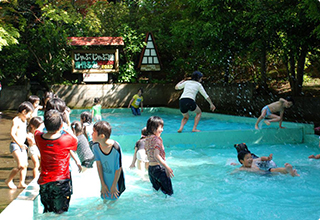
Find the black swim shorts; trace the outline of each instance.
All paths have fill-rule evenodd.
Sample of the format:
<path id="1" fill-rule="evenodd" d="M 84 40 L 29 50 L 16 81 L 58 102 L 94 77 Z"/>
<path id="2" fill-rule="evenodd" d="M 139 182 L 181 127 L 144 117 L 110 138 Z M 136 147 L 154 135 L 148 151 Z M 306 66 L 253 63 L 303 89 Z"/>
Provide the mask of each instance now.
<path id="1" fill-rule="evenodd" d="M 168 195 L 172 195 L 173 193 L 172 183 L 170 177 L 167 176 L 164 168 L 158 165 L 154 166 L 149 166 L 149 168 L 148 169 L 150 182 L 151 182 L 154 189 L 158 191 L 160 188 L 163 193 Z"/>
<path id="2" fill-rule="evenodd" d="M 69 211 L 68 210 L 71 197 L 71 183 L 69 179 L 65 179 L 67 180 L 63 180 L 52 182 L 47 183 L 43 185 L 40 185 L 40 196 L 41 202 L 44 206 L 44 213 L 49 212 L 53 212 L 59 214 Z"/>
<path id="3" fill-rule="evenodd" d="M 197 106 L 196 102 L 192 99 L 188 98 L 183 98 L 179 100 L 179 105 L 181 113 L 183 113 L 183 114 L 188 112 L 189 111 L 193 111 L 195 110 Z"/>

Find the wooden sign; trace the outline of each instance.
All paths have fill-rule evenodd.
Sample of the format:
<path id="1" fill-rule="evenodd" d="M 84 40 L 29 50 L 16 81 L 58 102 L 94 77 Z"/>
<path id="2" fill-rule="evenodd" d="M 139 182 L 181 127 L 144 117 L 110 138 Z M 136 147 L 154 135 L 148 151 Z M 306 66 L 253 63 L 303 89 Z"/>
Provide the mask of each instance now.
<path id="1" fill-rule="evenodd" d="M 106 73 L 117 72 L 119 71 L 118 50 L 119 49 L 112 49 L 108 50 L 76 50 L 72 51 L 72 65 L 73 73 Z"/>

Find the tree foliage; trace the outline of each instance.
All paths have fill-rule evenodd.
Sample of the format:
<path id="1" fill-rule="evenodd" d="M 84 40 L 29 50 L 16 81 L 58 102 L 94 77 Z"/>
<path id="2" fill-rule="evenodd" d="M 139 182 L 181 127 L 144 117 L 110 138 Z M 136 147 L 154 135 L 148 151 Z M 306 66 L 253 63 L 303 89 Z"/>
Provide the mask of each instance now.
<path id="1" fill-rule="evenodd" d="M 155 38 L 162 63 L 162 71 L 158 74 L 168 81 L 176 81 L 197 69 L 203 71 L 209 82 L 222 82 L 227 83 L 244 81 L 250 81 L 256 83 L 262 88 L 267 89 L 269 82 L 274 79 L 271 73 L 276 69 L 282 69 L 291 86 L 293 95 L 300 95 L 305 72 L 306 64 L 311 65 L 319 59 L 320 35 L 320 2 L 316 0 L 283 0 L 279 1 L 269 0 L 165 0 L 161 1 L 145 0 L 125 0 L 121 1 L 91 0 L 54 1 L 50 0 L 18 0 L 9 2 L 1 1 L 0 6 L 0 54 L 0 78 L 8 84 L 23 83 L 29 80 L 35 80 L 48 84 L 59 83 L 69 80 L 64 76 L 71 71 L 70 48 L 67 44 L 67 36 L 123 36 L 126 46 L 121 50 L 120 71 L 117 76 L 118 82 L 136 82 L 142 74 L 137 68 L 137 64 L 143 44 L 144 35 L 148 32 L 152 32 Z"/>

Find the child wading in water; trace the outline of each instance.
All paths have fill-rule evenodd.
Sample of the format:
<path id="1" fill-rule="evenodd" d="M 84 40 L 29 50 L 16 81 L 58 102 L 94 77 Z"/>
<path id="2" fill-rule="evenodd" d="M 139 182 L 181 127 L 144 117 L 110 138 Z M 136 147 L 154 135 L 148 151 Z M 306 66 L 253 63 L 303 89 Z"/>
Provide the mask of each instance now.
<path id="1" fill-rule="evenodd" d="M 44 119 L 44 123 L 47 133 L 41 132 L 39 127 L 35 132 L 35 140 L 41 154 L 41 160 L 40 164 L 41 168 L 38 183 L 40 186 L 40 194 L 41 202 L 44 207 L 44 212 L 54 212 L 58 214 L 68 211 L 71 197 L 72 185 L 69 167 L 70 157 L 70 152 L 77 150 L 77 141 L 76 137 L 66 132 L 61 132 L 63 125 L 61 114 L 59 111 L 52 109 L 45 112 Z"/>
<path id="2" fill-rule="evenodd" d="M 83 133 L 83 131 L 81 123 L 78 121 L 74 121 L 73 123 L 72 121 L 71 127 L 74 134 L 76 136 L 78 140 L 77 151 L 76 151 L 81 163 L 81 165 L 87 168 L 92 168 L 92 165 L 94 161 L 94 155 L 89 146 L 89 143 L 87 139 Z"/>
<path id="3" fill-rule="evenodd" d="M 146 127 L 144 127 L 141 131 L 141 137 L 136 143 L 134 149 L 135 150 L 134 153 L 131 165 L 130 164 L 130 168 L 134 168 L 135 166 L 136 160 L 137 162 L 137 168 L 140 170 L 148 171 L 149 162 L 145 151 L 145 139 L 148 133 Z"/>
<path id="4" fill-rule="evenodd" d="M 132 112 L 133 115 L 138 116 L 136 115 L 141 115 L 141 112 L 144 112 L 143 111 L 143 98 L 142 93 L 143 95 L 143 90 L 141 87 L 138 91 L 138 93 L 134 95 L 132 99 L 130 101 L 128 105 L 128 108 L 131 108 Z M 140 104 L 141 106 L 141 111 L 140 110 Z"/>
<path id="5" fill-rule="evenodd" d="M 13 157 L 17 164 L 17 167 L 13 168 L 10 173 L 8 178 L 5 180 L 5 184 L 11 189 L 15 189 L 18 187 L 13 183 L 13 179 L 16 174 L 20 172 L 20 179 L 19 183 L 18 188 L 26 188 L 25 180 L 26 176 L 28 163 L 27 146 L 24 144 L 26 140 L 27 136 L 27 120 L 30 118 L 34 108 L 30 102 L 27 101 L 20 104 L 18 108 L 18 114 L 12 121 L 11 133 L 12 141 L 10 144 L 10 152 L 12 153 Z"/>
<path id="6" fill-rule="evenodd" d="M 100 98 L 94 98 L 94 104 L 92 108 L 92 117 L 90 118 L 95 119 L 93 120 L 97 122 L 102 120 L 101 111 L 102 106 L 101 106 L 100 102 Z"/>
<path id="7" fill-rule="evenodd" d="M 167 164 L 165 158 L 165 151 L 164 147 L 163 142 L 160 136 L 163 130 L 164 122 L 159 116 L 153 116 L 148 119 L 147 124 L 147 129 L 148 135 L 145 140 L 145 147 L 146 153 L 148 157 L 149 163 L 149 169 L 148 167 L 150 181 L 154 189 L 158 191 L 159 189 L 165 194 L 171 196 L 173 193 L 171 178 L 174 176 L 173 171 Z"/>
<path id="8" fill-rule="evenodd" d="M 105 202 L 108 200 L 117 200 L 124 191 L 125 189 L 125 185 L 124 176 L 122 168 L 122 155 L 120 145 L 116 141 L 109 139 L 111 134 L 111 127 L 109 123 L 105 121 L 101 121 L 94 124 L 92 137 L 94 142 L 99 142 L 93 144 L 93 152 L 95 156 L 96 163 L 99 176 L 101 184 L 101 197 Z"/>

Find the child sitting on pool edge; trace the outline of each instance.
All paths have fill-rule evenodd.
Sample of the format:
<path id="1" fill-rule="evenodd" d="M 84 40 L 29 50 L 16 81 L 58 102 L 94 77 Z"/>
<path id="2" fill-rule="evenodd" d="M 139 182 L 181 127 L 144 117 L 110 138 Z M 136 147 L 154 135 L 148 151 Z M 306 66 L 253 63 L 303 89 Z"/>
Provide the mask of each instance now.
<path id="1" fill-rule="evenodd" d="M 295 169 L 293 169 L 291 164 L 287 163 L 285 163 L 285 167 L 280 167 L 268 168 L 268 170 L 264 170 L 264 169 L 258 166 L 256 162 L 260 161 L 263 159 L 262 158 L 270 160 L 272 159 L 272 155 L 271 155 L 268 157 L 262 157 L 254 159 L 252 157 L 251 153 L 247 151 L 240 151 L 238 154 L 238 158 L 239 162 L 243 165 L 239 168 L 239 170 L 244 171 L 254 172 L 261 173 L 269 173 L 267 172 L 273 173 L 275 172 L 285 174 L 289 174 L 294 177 L 295 176 L 299 176 L 299 175 Z"/>

